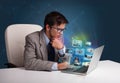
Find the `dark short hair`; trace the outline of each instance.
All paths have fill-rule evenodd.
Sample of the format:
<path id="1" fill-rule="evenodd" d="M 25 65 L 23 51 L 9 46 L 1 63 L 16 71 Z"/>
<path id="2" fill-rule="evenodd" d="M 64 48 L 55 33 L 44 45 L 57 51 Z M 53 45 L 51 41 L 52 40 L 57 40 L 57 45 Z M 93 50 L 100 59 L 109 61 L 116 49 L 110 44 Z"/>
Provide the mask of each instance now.
<path id="1" fill-rule="evenodd" d="M 45 17 L 45 20 L 44 20 L 44 27 L 48 24 L 49 26 L 53 26 L 53 25 L 59 25 L 64 23 L 67 24 L 68 23 L 68 20 L 65 17 L 65 16 L 58 12 L 57 11 L 54 11 L 47 14 Z M 44 29 L 45 29 L 45 28 Z"/>

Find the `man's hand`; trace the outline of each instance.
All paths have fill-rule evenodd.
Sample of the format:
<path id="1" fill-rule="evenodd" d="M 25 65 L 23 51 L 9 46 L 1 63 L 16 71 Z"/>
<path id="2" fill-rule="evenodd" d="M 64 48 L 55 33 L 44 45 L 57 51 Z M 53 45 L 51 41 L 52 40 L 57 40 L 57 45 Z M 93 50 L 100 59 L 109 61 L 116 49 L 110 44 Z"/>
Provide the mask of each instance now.
<path id="1" fill-rule="evenodd" d="M 64 63 L 59 63 L 58 66 L 58 70 L 64 69 L 68 68 L 69 64 L 66 62 L 62 62 Z"/>
<path id="2" fill-rule="evenodd" d="M 59 38 L 54 38 L 51 43 L 52 43 L 52 46 L 58 50 L 62 49 L 64 46 L 64 45 L 61 39 Z"/>

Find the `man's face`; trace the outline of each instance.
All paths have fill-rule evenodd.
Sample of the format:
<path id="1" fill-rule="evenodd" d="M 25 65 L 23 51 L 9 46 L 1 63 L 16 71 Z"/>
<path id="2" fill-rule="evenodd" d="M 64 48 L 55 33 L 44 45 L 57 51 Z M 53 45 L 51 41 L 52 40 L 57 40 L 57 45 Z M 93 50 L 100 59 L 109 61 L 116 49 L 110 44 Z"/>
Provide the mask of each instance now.
<path id="1" fill-rule="evenodd" d="M 50 27 L 49 32 L 50 37 L 51 39 L 54 38 L 52 39 L 56 38 L 60 38 L 63 33 L 63 31 L 65 28 L 65 24 L 60 24 L 59 26 L 55 25 Z"/>

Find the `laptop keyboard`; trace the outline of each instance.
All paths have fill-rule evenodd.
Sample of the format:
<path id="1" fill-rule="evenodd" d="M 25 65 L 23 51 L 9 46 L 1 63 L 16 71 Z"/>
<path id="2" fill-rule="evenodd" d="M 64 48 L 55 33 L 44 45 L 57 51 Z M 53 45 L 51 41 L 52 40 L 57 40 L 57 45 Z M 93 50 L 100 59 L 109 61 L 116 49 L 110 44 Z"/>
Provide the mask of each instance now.
<path id="1" fill-rule="evenodd" d="M 64 71 L 69 71 L 67 72 L 72 71 L 72 72 L 76 70 L 73 68 L 68 68 Z"/>
<path id="2" fill-rule="evenodd" d="M 74 72 L 83 73 L 87 72 L 88 67 L 84 66 L 80 67 L 79 65 L 78 67 L 72 66 L 74 67 L 70 67 L 64 70 L 66 72 Z"/>
<path id="3" fill-rule="evenodd" d="M 78 68 L 75 66 L 71 66 L 73 65 L 70 66 L 66 69 L 64 71 L 72 72 L 77 70 Z"/>
<path id="4" fill-rule="evenodd" d="M 88 66 L 82 66 L 82 67 L 74 71 L 75 72 L 82 73 L 86 73 L 88 69 Z"/>

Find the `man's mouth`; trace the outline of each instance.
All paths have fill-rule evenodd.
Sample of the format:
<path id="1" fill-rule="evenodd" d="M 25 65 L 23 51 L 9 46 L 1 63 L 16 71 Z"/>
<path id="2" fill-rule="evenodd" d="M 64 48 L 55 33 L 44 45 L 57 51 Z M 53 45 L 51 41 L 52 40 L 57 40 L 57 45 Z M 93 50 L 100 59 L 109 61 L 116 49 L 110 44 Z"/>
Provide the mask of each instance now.
<path id="1" fill-rule="evenodd" d="M 58 35 L 57 38 L 61 38 L 61 35 Z"/>

